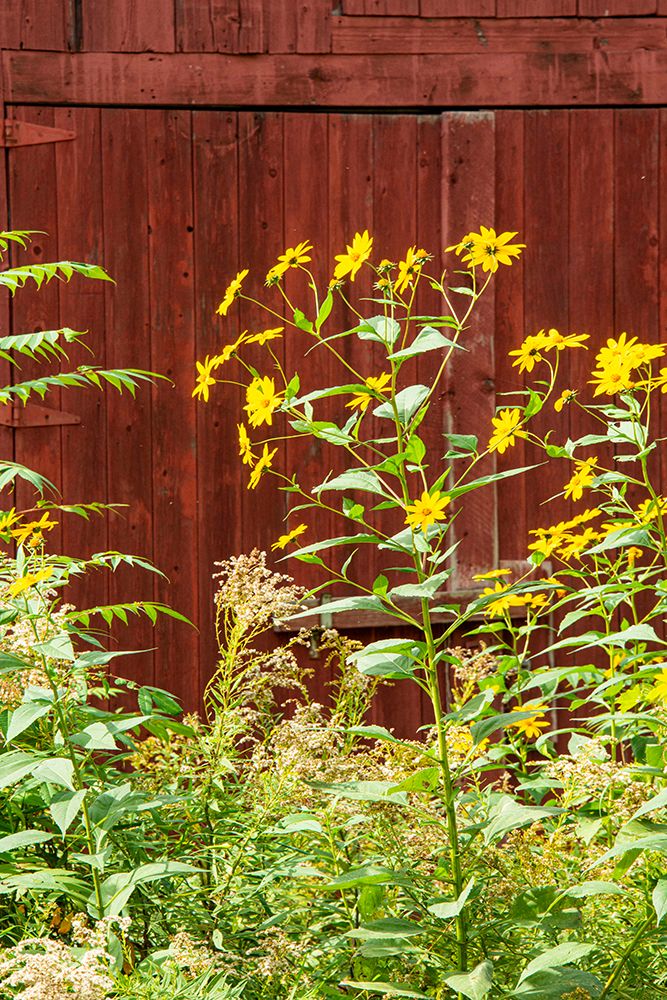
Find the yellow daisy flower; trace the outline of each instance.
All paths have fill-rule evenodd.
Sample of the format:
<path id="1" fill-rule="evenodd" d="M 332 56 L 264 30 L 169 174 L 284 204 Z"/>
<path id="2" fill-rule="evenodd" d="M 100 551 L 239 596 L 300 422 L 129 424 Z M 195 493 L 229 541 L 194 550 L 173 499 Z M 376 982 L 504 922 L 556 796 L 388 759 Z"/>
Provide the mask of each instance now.
<path id="1" fill-rule="evenodd" d="M 271 427 L 273 413 L 281 404 L 283 400 L 283 395 L 275 390 L 274 378 L 268 377 L 255 377 L 246 390 L 246 404 L 244 408 L 247 412 L 250 425 L 255 428 L 260 426 L 264 423 Z"/>
<path id="2" fill-rule="evenodd" d="M 262 455 L 261 455 L 251 473 L 247 489 L 255 489 L 257 486 L 264 471 L 272 466 L 272 460 L 278 449 L 276 448 L 270 451 L 265 443 Z"/>
<path id="3" fill-rule="evenodd" d="M 308 254 L 314 248 L 306 241 L 302 241 L 295 247 L 290 247 L 285 250 L 283 254 L 279 255 L 277 263 L 270 269 L 266 276 L 266 285 L 274 284 L 288 269 L 296 267 L 313 260 Z"/>
<path id="4" fill-rule="evenodd" d="M 566 499 L 571 499 L 576 502 L 582 498 L 584 488 L 589 487 L 597 475 L 593 470 L 597 462 L 597 456 L 583 461 L 575 461 L 575 471 L 571 478 L 564 488 L 564 495 Z"/>
<path id="5" fill-rule="evenodd" d="M 510 568 L 503 568 L 501 569 L 495 569 L 482 573 L 473 575 L 472 578 L 475 581 L 481 581 L 494 579 L 511 574 Z"/>
<path id="6" fill-rule="evenodd" d="M 517 357 L 512 366 L 519 366 L 519 372 L 532 372 L 536 362 L 543 360 L 541 352 L 549 348 L 549 337 L 545 334 L 544 330 L 540 330 L 537 334 L 527 336 L 518 349 L 509 352 L 509 357 Z"/>
<path id="7" fill-rule="evenodd" d="M 242 459 L 242 463 L 248 465 L 252 468 L 256 459 L 252 452 L 252 443 L 244 425 L 242 424 L 237 425 L 239 440 L 239 455 Z"/>
<path id="8" fill-rule="evenodd" d="M 595 386 L 594 397 L 602 394 L 612 395 L 632 389 L 636 384 L 632 378 L 632 370 L 628 363 L 620 359 L 616 359 L 607 363 L 592 372 L 592 378 L 588 383 Z"/>
<path id="9" fill-rule="evenodd" d="M 398 266 L 398 274 L 395 283 L 394 288 L 397 294 L 402 294 L 408 285 L 411 285 L 419 274 L 423 265 L 431 256 L 423 249 L 418 250 L 413 246 L 408 249 L 404 260 L 399 261 Z"/>
<path id="10" fill-rule="evenodd" d="M 348 275 L 352 282 L 365 260 L 368 260 L 372 251 L 373 239 L 365 229 L 363 233 L 356 233 L 351 244 L 346 246 L 346 252 L 335 256 L 335 260 L 338 261 L 334 271 L 334 281 L 338 281 Z"/>
<path id="11" fill-rule="evenodd" d="M 660 701 L 667 704 L 667 668 L 663 668 L 661 672 L 654 679 L 654 683 L 649 693 L 649 697 L 651 701 Z"/>
<path id="12" fill-rule="evenodd" d="M 359 409 L 364 413 L 370 403 L 391 381 L 391 375 L 387 373 L 383 373 L 379 376 L 375 377 L 370 377 L 364 381 L 370 392 L 357 391 L 349 402 L 345 404 L 347 408 Z"/>
<path id="13" fill-rule="evenodd" d="M 554 408 L 557 412 L 561 412 L 564 406 L 568 405 L 577 397 L 577 390 L 569 389 L 565 389 L 554 403 Z"/>
<path id="14" fill-rule="evenodd" d="M 269 341 L 280 338 L 285 327 L 281 327 L 264 330 L 263 332 L 255 334 L 248 338 L 246 342 L 250 344 L 256 343 L 262 346 Z"/>
<path id="15" fill-rule="evenodd" d="M 546 706 L 539 704 L 534 704 L 530 703 L 522 706 L 514 706 L 511 711 L 518 712 L 523 712 L 535 710 L 535 714 L 529 718 L 519 720 L 508 725 L 515 727 L 518 733 L 527 739 L 537 739 L 541 734 L 540 729 L 549 728 L 549 723 L 545 718 L 545 710 Z"/>
<path id="16" fill-rule="evenodd" d="M 235 299 L 240 293 L 242 283 L 249 272 L 247 268 L 237 273 L 236 278 L 231 281 L 224 294 L 222 301 L 218 307 L 217 312 L 220 315 L 226 316 L 228 310 Z"/>
<path id="17" fill-rule="evenodd" d="M 503 614 L 511 608 L 523 605 L 524 601 L 520 596 L 509 591 L 509 584 L 503 581 L 497 580 L 494 586 L 485 588 L 480 595 L 482 598 L 494 596 L 494 600 L 488 603 L 484 609 L 485 616 L 490 617 L 497 617 Z"/>
<path id="18" fill-rule="evenodd" d="M 198 361 L 196 363 L 198 374 L 195 387 L 192 393 L 192 397 L 199 396 L 204 402 L 208 402 L 210 386 L 216 384 L 216 379 L 212 377 L 211 371 L 216 359 L 211 359 L 207 355 L 205 361 L 202 363 Z"/>
<path id="19" fill-rule="evenodd" d="M 497 451 L 502 455 L 507 449 L 515 444 L 515 438 L 526 437 L 526 433 L 520 428 L 522 413 L 518 408 L 507 408 L 500 411 L 496 417 L 492 418 L 493 431 L 488 444 L 489 452 Z"/>
<path id="20" fill-rule="evenodd" d="M 518 234 L 514 232 L 505 232 L 497 235 L 494 229 L 480 226 L 480 232 L 471 234 L 472 242 L 472 248 L 464 260 L 472 266 L 481 266 L 483 271 L 494 273 L 498 268 L 499 264 L 511 265 L 512 259 L 518 257 L 525 246 L 524 244 L 512 244 L 508 242 Z"/>
<path id="21" fill-rule="evenodd" d="M 408 505 L 405 521 L 413 530 L 419 528 L 425 533 L 428 527 L 437 521 L 444 520 L 446 516 L 444 512 L 450 501 L 449 496 L 441 496 L 440 491 L 436 490 L 431 494 L 427 491 L 423 491 L 421 497 Z"/>
<path id="22" fill-rule="evenodd" d="M 569 348 L 573 348 L 582 347 L 587 350 L 583 341 L 590 339 L 589 334 L 570 334 L 564 335 L 552 327 L 548 332 L 548 349 L 555 349 L 559 351 Z"/>
<path id="23" fill-rule="evenodd" d="M 48 512 L 45 512 L 39 520 L 24 523 L 18 528 L 11 531 L 12 537 L 16 540 L 19 545 L 23 544 L 33 535 L 34 542 L 31 538 L 31 544 L 36 544 L 41 541 L 44 532 L 53 530 L 59 522 L 50 520 Z"/>
<path id="24" fill-rule="evenodd" d="M 307 530 L 307 524 L 300 524 L 289 533 L 281 535 L 276 542 L 271 545 L 272 552 L 279 549 L 284 550 L 289 543 L 297 538 Z"/>
<path id="25" fill-rule="evenodd" d="M 38 583 L 49 579 L 53 574 L 52 569 L 44 569 L 34 573 L 28 573 L 15 581 L 9 586 L 7 591 L 10 597 L 15 597 Z"/>

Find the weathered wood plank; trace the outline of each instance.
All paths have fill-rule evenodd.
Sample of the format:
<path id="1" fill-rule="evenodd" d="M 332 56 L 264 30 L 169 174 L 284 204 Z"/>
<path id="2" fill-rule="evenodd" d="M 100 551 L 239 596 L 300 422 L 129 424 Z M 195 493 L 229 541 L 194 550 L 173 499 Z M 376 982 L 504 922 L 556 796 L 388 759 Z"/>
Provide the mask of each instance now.
<path id="1" fill-rule="evenodd" d="M 11 254 L 12 262 L 34 264 L 59 259 L 55 156 L 56 144 L 12 149 L 9 160 L 9 200 L 12 228 L 24 230 L 44 230 L 44 235 L 36 234 L 27 251 L 16 250 Z M 62 481 L 61 444 L 61 427 L 35 427 L 15 432 L 15 460 L 47 477 L 59 488 Z M 12 301 L 12 332 L 16 333 L 57 328 L 59 313 L 59 282 L 53 281 L 39 289 L 27 285 Z M 47 126 L 54 126 L 54 113 L 52 109 L 16 108 L 15 117 Z M 37 498 L 34 489 L 20 482 L 16 491 L 16 508 L 30 508 Z M 21 360 L 21 380 L 39 377 L 49 369 L 44 364 Z M 62 551 L 62 532 L 59 526 L 48 534 L 48 547 L 53 551 Z M 44 404 L 51 408 L 60 409 L 61 393 L 57 390 L 48 394 Z"/>
<path id="2" fill-rule="evenodd" d="M 419 0 L 343 0 L 342 7 L 343 14 L 355 16 L 407 16 L 419 14 Z"/>
<path id="3" fill-rule="evenodd" d="M 667 21 L 661 18 L 619 18 L 600 20 L 577 18 L 552 20 L 536 17 L 516 17 L 509 19 L 447 19 L 395 18 L 337 17 L 332 19 L 332 52 L 343 54 L 378 54 L 483 53 L 488 56 L 497 53 L 519 52 L 539 54 L 585 52 L 591 53 L 598 48 L 625 50 L 640 48 L 653 50 L 667 48 Z"/>
<path id="4" fill-rule="evenodd" d="M 100 111 L 96 109 L 56 109 L 54 124 L 58 127 L 76 131 L 76 141 L 57 144 L 55 148 L 57 185 L 58 234 L 60 253 L 68 259 L 103 263 L 104 257 L 100 125 Z M 95 390 L 71 391 L 62 395 L 63 407 L 81 417 L 81 424 L 62 428 L 62 495 L 67 504 L 108 498 L 106 439 L 106 394 Z M 74 278 L 69 285 L 60 287 L 60 324 L 87 331 L 86 344 L 94 353 L 94 364 L 105 365 L 104 299 L 105 295 L 104 283 Z M 70 515 L 63 517 L 63 547 L 66 554 L 86 557 L 107 547 L 107 519 L 93 516 L 89 520 Z M 84 598 L 88 605 L 106 603 L 109 577 L 104 573 L 92 573 L 84 580 L 74 582 L 67 598 L 80 607 Z M 90 353 L 82 347 L 75 347 L 69 352 L 71 367 L 91 363 Z M 82 455 L 89 456 L 87 461 L 80 460 Z"/>
<path id="5" fill-rule="evenodd" d="M 0 227 L 4 230 L 9 230 L 10 224 L 8 177 L 9 179 L 8 164 L 9 150 L 3 149 L 0 153 Z M 9 427 L 0 425 L 0 460 L 14 461 L 14 431 Z M 7 335 L 11 330 L 11 298 L 7 291 L 0 299 L 0 330 Z M 11 379 L 12 365 L 3 361 L 0 365 L 0 378 L 5 385 L 10 383 Z M 6 114 L 4 99 L 4 81 L 0 72 L 0 120 L 4 121 Z M 4 268 L 9 266 L 9 260 L 7 255 L 0 264 Z"/>
<path id="6" fill-rule="evenodd" d="M 496 12 L 496 0 L 420 0 L 420 13 L 422 17 L 494 17 Z"/>
<path id="7" fill-rule="evenodd" d="M 297 19 L 297 51 L 301 53 L 310 53 L 329 52 L 331 48 L 331 30 L 332 20 L 337 20 L 331 16 L 332 5 L 330 0 L 303 0 L 299 8 L 299 15 Z"/>
<path id="8" fill-rule="evenodd" d="M 657 13 L 657 0 L 579 0 L 578 11 L 580 16 L 606 17 L 613 16 L 632 16 L 652 14 Z"/>
<path id="9" fill-rule="evenodd" d="M 517 231 L 517 242 L 525 242 L 524 193 L 524 111 L 496 111 L 496 207 L 495 219 L 499 231 Z M 510 267 L 500 267 L 494 278 L 495 294 L 495 387 L 498 398 L 502 401 L 502 393 L 515 392 L 524 388 L 524 379 L 512 365 L 508 353 L 519 346 L 525 336 L 524 315 L 524 279 L 525 261 L 520 258 Z M 499 557 L 504 560 L 526 559 L 527 526 L 525 489 L 510 480 L 498 484 L 496 491 Z M 518 438 L 515 446 L 496 459 L 499 470 L 526 465 L 525 442 Z"/>
<path id="10" fill-rule="evenodd" d="M 466 233 L 479 230 L 480 225 L 492 226 L 495 219 L 495 140 L 494 115 L 490 112 L 463 113 L 452 112 L 442 115 L 442 238 L 444 246 L 457 244 Z M 448 368 L 445 383 L 447 398 L 446 426 L 448 432 L 474 434 L 484 448 L 492 429 L 491 421 L 495 411 L 494 375 L 495 365 L 493 332 L 494 288 L 492 282 L 476 307 L 465 334 L 466 352 L 455 352 Z M 495 489 L 491 487 L 465 496 L 451 531 L 452 539 L 462 542 L 456 554 L 456 569 L 450 580 L 456 590 L 469 588 L 472 574 L 483 572 L 496 565 L 498 547 L 496 525 Z M 495 456 L 490 455 L 478 465 L 479 476 L 495 472 Z M 459 306 L 459 317 L 465 313 L 470 299 L 455 295 L 454 306 Z"/>
<path id="11" fill-rule="evenodd" d="M 239 7 L 238 0 L 175 0 L 175 28 L 176 48 L 177 52 L 221 52 L 232 53 L 238 51 Z"/>
<path id="12" fill-rule="evenodd" d="M 73 22 L 71 5 L 58 0 L 6 0 L 0 7 L 0 49 L 31 49 L 63 51 L 72 47 Z"/>
<path id="13" fill-rule="evenodd" d="M 102 144 L 104 262 L 117 285 L 105 288 L 105 339 L 106 363 L 112 367 L 134 367 L 150 371 L 152 326 L 150 317 L 148 239 L 148 171 L 146 114 L 143 110 L 105 109 L 102 113 Z M 106 400 L 108 421 L 106 433 L 108 500 L 127 506 L 108 520 L 108 540 L 111 548 L 151 559 L 154 555 L 152 527 L 153 491 L 152 462 L 152 410 L 150 388 L 138 391 L 135 400 L 126 394 L 109 393 Z M 123 658 L 115 669 L 121 675 L 149 684 L 155 683 L 154 660 L 155 633 L 146 618 L 132 620 L 119 636 L 124 648 L 145 650 L 130 658 Z M 155 581 L 152 575 L 120 567 L 109 579 L 109 598 L 111 602 L 155 599 Z"/>
<path id="14" fill-rule="evenodd" d="M 268 27 L 270 12 L 269 7 L 264 4 L 263 0 L 239 0 L 239 19 L 238 52 L 243 53 L 264 53 L 268 51 Z"/>
<path id="15" fill-rule="evenodd" d="M 514 17 L 556 17 L 575 16 L 577 12 L 577 0 L 497 0 L 497 7 L 496 14 L 497 18 Z"/>
<path id="16" fill-rule="evenodd" d="M 197 551 L 196 506 L 197 480 L 195 402 L 191 397 L 193 362 L 192 326 L 194 309 L 192 176 L 191 169 L 191 123 L 189 111 L 153 111 L 147 117 L 151 347 L 151 368 L 170 377 L 175 386 L 157 386 L 153 394 L 152 441 L 153 471 L 153 528 L 155 563 L 170 579 L 157 581 L 156 596 L 196 622 L 198 618 L 198 576 L 193 553 Z M 157 626 L 156 683 L 176 693 L 190 709 L 198 705 L 200 690 L 197 635 L 195 630 L 171 619 L 162 619 Z M 173 655 L 178 648 L 178 661 Z"/>
<path id="17" fill-rule="evenodd" d="M 633 105 L 661 103 L 667 90 L 667 51 L 624 51 L 609 49 L 603 52 L 552 54 L 519 53 L 455 55 L 446 60 L 434 54 L 420 56 L 272 55 L 255 56 L 250 64 L 247 58 L 203 53 L 195 59 L 187 54 L 156 55 L 134 54 L 4 52 L 3 56 L 8 84 L 8 97 L 16 104 L 69 103 L 189 106 L 196 105 L 271 106 L 426 107 L 442 105 L 474 106 Z"/>
<path id="18" fill-rule="evenodd" d="M 82 0 L 83 49 L 87 51 L 118 52 L 173 52 L 175 48 L 174 0 L 151 0 L 150 4 L 127 2 L 110 5 L 107 0 Z"/>
<path id="19" fill-rule="evenodd" d="M 195 283 L 194 349 L 197 360 L 214 355 L 225 341 L 229 324 L 216 315 L 226 276 L 232 276 L 238 272 L 238 123 L 236 113 L 200 111 L 193 114 L 193 156 Z M 199 644 L 202 678 L 205 683 L 213 671 L 217 658 L 213 609 L 215 563 L 243 550 L 241 492 L 245 485 L 236 443 L 237 425 L 241 420 L 243 399 L 239 389 L 231 385 L 213 386 L 208 403 L 197 402 L 197 559 L 199 583 Z M 187 385 L 194 384 L 194 374 L 190 374 Z M 224 369 L 218 373 L 223 377 L 230 377 Z"/>

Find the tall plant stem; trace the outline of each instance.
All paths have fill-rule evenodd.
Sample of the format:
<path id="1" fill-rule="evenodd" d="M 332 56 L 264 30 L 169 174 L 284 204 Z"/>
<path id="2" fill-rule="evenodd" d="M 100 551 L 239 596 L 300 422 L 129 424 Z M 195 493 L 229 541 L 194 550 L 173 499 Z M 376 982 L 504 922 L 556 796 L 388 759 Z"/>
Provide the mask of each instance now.
<path id="1" fill-rule="evenodd" d="M 449 851 L 455 892 L 457 900 L 463 890 L 463 880 L 455 803 L 455 793 L 449 764 L 445 725 L 437 670 L 436 651 L 427 599 L 421 599 L 423 627 L 428 653 L 427 669 L 428 691 L 433 710 L 438 746 L 438 754 L 442 777 L 445 810 L 449 843 Z M 458 966 L 461 972 L 467 971 L 467 928 L 465 915 L 463 911 L 455 917 Z"/>
<path id="2" fill-rule="evenodd" d="M 606 982 L 599 996 L 598 1000 L 604 1000 L 609 994 L 611 989 L 620 976 L 637 943 L 643 937 L 644 933 L 654 920 L 654 916 L 652 914 L 640 925 L 624 952 L 621 955 L 615 967 Z"/>

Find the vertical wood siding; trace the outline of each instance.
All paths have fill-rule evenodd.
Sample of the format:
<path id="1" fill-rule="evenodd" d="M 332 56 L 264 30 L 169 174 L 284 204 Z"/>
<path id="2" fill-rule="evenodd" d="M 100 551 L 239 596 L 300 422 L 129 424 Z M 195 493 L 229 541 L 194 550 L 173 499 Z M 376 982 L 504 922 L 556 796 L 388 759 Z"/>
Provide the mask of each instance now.
<path id="1" fill-rule="evenodd" d="M 255 309 L 238 303 L 224 320 L 214 314 L 224 287 L 240 268 L 251 265 L 257 284 L 283 247 L 309 238 L 321 254 L 317 279 L 327 279 L 334 257 L 357 230 L 371 229 L 378 253 L 397 260 L 414 243 L 438 255 L 443 247 L 482 222 L 518 232 L 528 246 L 521 263 L 501 271 L 468 337 L 475 351 L 458 359 L 452 376 L 422 431 L 431 449 L 443 448 L 442 432 L 452 427 L 487 437 L 494 406 L 522 384 L 506 355 L 526 334 L 547 327 L 591 333 L 593 345 L 620 330 L 657 341 L 666 309 L 659 293 L 659 250 L 664 241 L 665 113 L 655 110 L 576 110 L 387 115 L 167 110 L 17 108 L 17 117 L 76 130 L 76 141 L 9 152 L 9 195 L 12 226 L 49 230 L 32 244 L 29 260 L 68 257 L 103 261 L 117 281 L 116 287 L 79 283 L 19 294 L 12 304 L 12 330 L 29 330 L 61 323 L 89 330 L 100 362 L 160 370 L 172 380 L 130 398 L 71 391 L 61 405 L 82 418 L 80 426 L 16 431 L 16 457 L 63 484 L 64 501 L 105 500 L 130 506 L 108 520 L 68 521 L 55 543 L 84 554 L 109 546 L 151 557 L 170 579 L 169 584 L 143 576 L 93 577 L 75 597 L 81 603 L 157 596 L 195 620 L 199 633 L 169 620 L 153 631 L 138 623 L 122 641 L 147 652 L 123 661 L 123 673 L 173 689 L 192 708 L 215 664 L 215 647 L 211 621 L 214 562 L 255 546 L 269 549 L 288 517 L 287 497 L 267 482 L 250 492 L 237 453 L 237 429 L 243 401 L 238 390 L 217 386 L 207 406 L 192 400 L 194 361 L 264 322 Z M 562 488 L 566 470 L 555 466 L 468 500 L 456 527 L 462 542 L 456 586 L 496 561 L 523 558 L 528 528 L 565 513 L 557 504 L 546 513 L 540 504 Z M 342 467 L 343 456 L 308 443 L 288 442 L 275 459 L 310 486 Z M 382 692 L 374 718 L 408 733 L 425 720 L 422 698 L 395 688 Z M 303 383 L 328 384 L 337 377 L 330 359 L 303 358 L 302 342 L 289 330 L 280 346 L 287 371 L 299 368 Z M 346 340 L 344 355 L 368 375 L 381 363 L 370 345 Z M 589 369 L 592 352 L 572 351 L 563 375 L 579 385 Z M 575 408 L 558 417 L 557 439 L 582 433 Z M 530 447 L 521 442 L 496 465 L 536 460 Z M 340 531 L 333 514 L 312 524 L 312 535 Z M 363 567 L 369 581 L 383 561 L 371 553 Z M 329 400 L 322 413 L 340 419 L 343 403 Z M 327 696 L 324 670 L 313 681 L 319 697 Z M 298 302 L 304 287 L 290 275 L 289 292 Z M 259 348 L 248 360 L 264 369 L 267 355 Z M 333 316 L 341 326 L 351 322 L 339 302 Z M 317 581 L 301 564 L 295 568 L 302 583 Z M 359 277 L 354 291 L 370 294 L 370 281 Z M 422 358 L 414 371 L 428 374 L 431 358 Z M 424 310 L 435 305 L 427 289 Z"/>

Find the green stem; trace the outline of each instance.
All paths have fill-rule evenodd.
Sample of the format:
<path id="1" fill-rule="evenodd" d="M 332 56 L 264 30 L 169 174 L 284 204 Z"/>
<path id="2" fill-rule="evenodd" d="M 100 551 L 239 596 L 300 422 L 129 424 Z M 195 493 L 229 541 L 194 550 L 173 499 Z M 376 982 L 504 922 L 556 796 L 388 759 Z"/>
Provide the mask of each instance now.
<path id="1" fill-rule="evenodd" d="M 641 923 L 627 947 L 621 955 L 615 967 L 606 982 L 599 996 L 598 1000 L 604 1000 L 609 994 L 611 989 L 620 976 L 637 943 L 643 936 L 646 929 L 650 926 L 654 919 L 653 914 Z"/>

